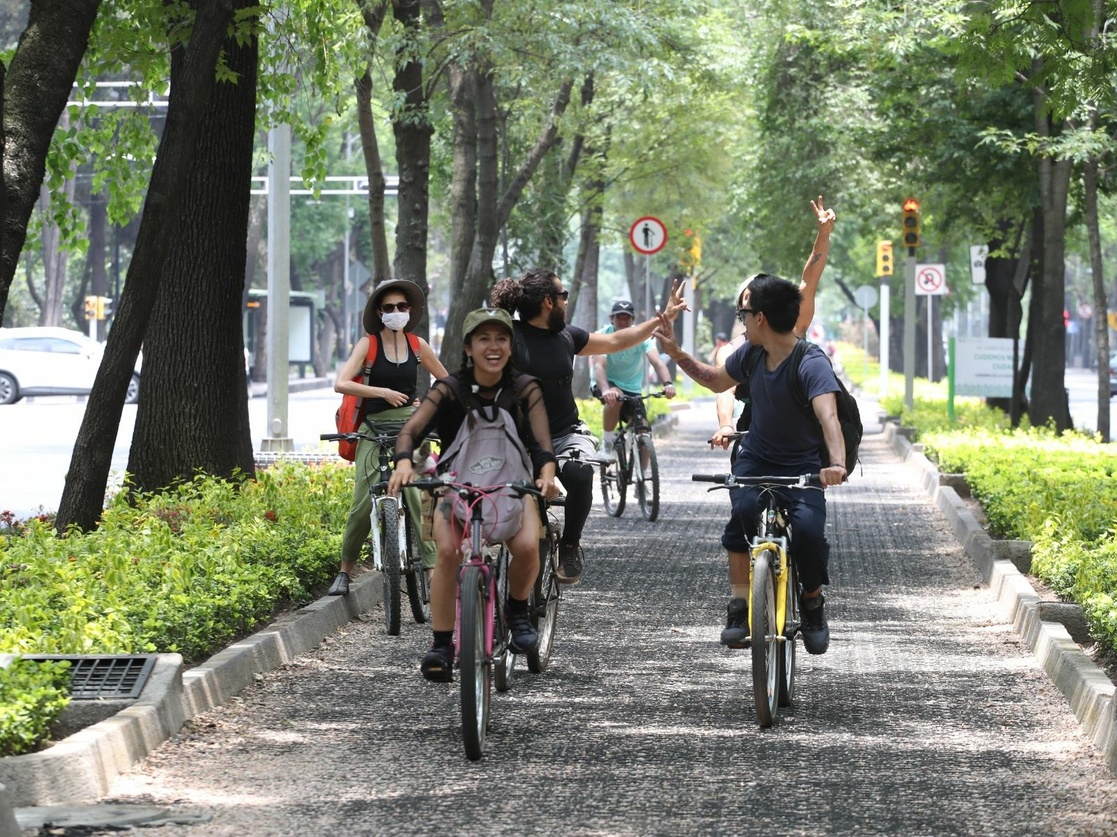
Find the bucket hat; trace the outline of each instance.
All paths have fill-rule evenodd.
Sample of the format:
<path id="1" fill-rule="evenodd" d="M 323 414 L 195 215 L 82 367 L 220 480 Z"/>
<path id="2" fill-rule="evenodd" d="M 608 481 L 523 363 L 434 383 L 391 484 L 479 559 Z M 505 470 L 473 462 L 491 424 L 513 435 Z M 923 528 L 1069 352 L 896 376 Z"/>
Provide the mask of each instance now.
<path id="1" fill-rule="evenodd" d="M 425 312 L 425 296 L 421 288 L 416 284 L 408 280 L 395 279 L 383 281 L 376 286 L 369 297 L 364 310 L 363 323 L 365 331 L 370 334 L 379 333 L 384 327 L 379 310 L 380 301 L 387 292 L 394 290 L 404 294 L 410 304 L 409 320 L 404 330 L 410 332 L 415 328 Z"/>

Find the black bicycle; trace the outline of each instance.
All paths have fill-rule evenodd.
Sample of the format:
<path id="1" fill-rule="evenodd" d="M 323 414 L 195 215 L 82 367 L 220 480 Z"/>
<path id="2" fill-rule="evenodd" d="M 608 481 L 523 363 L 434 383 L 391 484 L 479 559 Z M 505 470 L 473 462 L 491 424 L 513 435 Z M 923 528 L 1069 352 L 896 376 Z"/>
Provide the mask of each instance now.
<path id="1" fill-rule="evenodd" d="M 370 550 L 374 568 L 382 574 L 384 615 L 387 634 L 395 636 L 401 632 L 401 576 L 403 580 L 414 621 L 425 624 L 430 618 L 429 582 L 421 561 L 421 548 L 417 534 L 419 521 L 411 521 L 401 495 L 393 498 L 386 493 L 393 465 L 390 457 L 396 441 L 396 433 L 367 433 L 356 431 L 342 434 L 334 433 L 321 434 L 322 441 L 369 441 L 379 444 L 378 481 L 370 481 Z"/>
<path id="2" fill-rule="evenodd" d="M 799 611 L 801 588 L 794 563 L 791 559 L 792 529 L 788 512 L 776 490 L 782 488 L 822 490 L 818 474 L 791 477 L 777 476 L 736 476 L 732 474 L 703 475 L 694 474 L 692 481 L 716 483 L 711 490 L 740 488 L 746 486 L 759 487 L 763 500 L 757 522 L 757 533 L 751 543 L 751 585 L 748 613 L 752 659 L 752 684 L 758 724 L 763 728 L 777 724 L 779 708 L 792 705 L 795 683 L 796 639 L 802 624 Z"/>
<path id="3" fill-rule="evenodd" d="M 621 395 L 622 408 L 614 443 L 615 458 L 599 459 L 600 481 L 605 509 L 612 516 L 619 517 L 624 513 L 628 485 L 632 485 L 644 519 L 649 522 L 655 521 L 659 515 L 660 495 L 660 484 L 657 458 L 645 402 L 651 398 L 667 397 L 663 391 L 641 395 Z M 598 393 L 598 399 L 604 401 Z"/>

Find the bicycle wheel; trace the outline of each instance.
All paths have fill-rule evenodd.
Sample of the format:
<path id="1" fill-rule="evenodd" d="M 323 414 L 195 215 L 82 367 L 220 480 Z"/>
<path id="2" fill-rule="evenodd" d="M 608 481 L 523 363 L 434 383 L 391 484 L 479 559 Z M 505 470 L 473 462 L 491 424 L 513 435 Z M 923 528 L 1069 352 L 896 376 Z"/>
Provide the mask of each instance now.
<path id="1" fill-rule="evenodd" d="M 430 613 L 429 587 L 426 572 L 422 566 L 420 543 L 412 528 L 410 517 L 407 518 L 405 531 L 406 535 L 406 561 L 404 571 L 404 579 L 410 607 L 415 622 L 422 624 L 430 621 Z"/>
<path id="2" fill-rule="evenodd" d="M 381 516 L 381 539 L 383 602 L 386 629 L 389 635 L 396 636 L 400 634 L 400 608 L 401 552 L 399 540 L 399 510 L 395 503 L 390 500 L 378 504 Z"/>
<path id="3" fill-rule="evenodd" d="M 508 578 L 509 564 L 511 556 L 506 547 L 501 546 L 497 562 L 496 590 L 497 594 L 493 609 L 493 679 L 495 688 L 500 692 L 506 692 L 510 688 L 515 661 L 515 656 L 510 647 L 510 627 L 505 615 L 505 609 L 508 598 Z"/>
<path id="4" fill-rule="evenodd" d="M 651 434 L 641 434 L 636 438 L 635 473 L 635 491 L 644 519 L 649 522 L 653 522 L 657 519 L 659 511 L 659 477 L 657 456 Z"/>
<path id="5" fill-rule="evenodd" d="M 762 727 L 770 727 L 776 723 L 778 715 L 779 638 L 776 634 L 776 603 L 774 577 L 770 567 L 770 561 L 779 559 L 772 550 L 766 549 L 758 553 L 752 562 L 751 597 L 749 613 L 751 637 L 753 692 L 758 724 Z"/>
<path id="6" fill-rule="evenodd" d="M 800 624 L 799 607 L 799 586 L 796 569 L 789 559 L 788 576 L 786 590 L 783 653 L 779 655 L 778 700 L 779 707 L 787 707 L 792 705 L 794 698 L 796 650 L 796 639 Z"/>
<path id="7" fill-rule="evenodd" d="M 540 540 L 540 556 L 541 568 L 533 592 L 531 606 L 532 622 L 538 633 L 538 644 L 535 650 L 527 655 L 528 669 L 533 673 L 541 673 L 546 670 L 551 652 L 557 621 L 560 590 L 554 571 L 558 558 L 558 525 L 548 519 L 546 537 Z"/>
<path id="8" fill-rule="evenodd" d="M 620 517 L 624 511 L 626 499 L 625 458 L 624 453 L 625 437 L 621 436 L 616 440 L 614 448 L 616 455 L 615 461 L 604 463 L 600 466 L 600 480 L 604 505 L 607 513 L 614 517 Z"/>
<path id="9" fill-rule="evenodd" d="M 461 598 L 459 637 L 461 647 L 459 651 L 463 737 L 466 754 L 470 760 L 478 760 L 482 757 L 487 733 L 490 698 L 490 667 L 485 646 L 486 630 L 486 575 L 478 566 L 467 566 L 462 573 L 459 594 Z"/>

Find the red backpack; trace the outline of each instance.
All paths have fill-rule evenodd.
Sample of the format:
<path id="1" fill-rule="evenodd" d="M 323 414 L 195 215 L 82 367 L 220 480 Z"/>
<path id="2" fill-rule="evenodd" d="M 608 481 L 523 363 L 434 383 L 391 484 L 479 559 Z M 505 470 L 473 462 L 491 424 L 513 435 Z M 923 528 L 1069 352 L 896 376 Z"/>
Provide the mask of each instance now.
<path id="1" fill-rule="evenodd" d="M 365 417 L 365 398 L 356 395 L 344 394 L 341 405 L 335 414 L 336 429 L 338 433 L 348 433 L 358 431 Z M 379 343 L 376 335 L 369 335 L 369 342 L 365 365 L 363 366 L 360 374 L 353 378 L 353 381 L 367 385 L 373 364 L 377 355 Z M 354 461 L 358 443 L 354 441 L 338 441 L 338 456 L 348 461 Z M 419 339 L 415 334 L 407 333 L 406 337 L 413 353 L 418 359 L 420 351 Z"/>

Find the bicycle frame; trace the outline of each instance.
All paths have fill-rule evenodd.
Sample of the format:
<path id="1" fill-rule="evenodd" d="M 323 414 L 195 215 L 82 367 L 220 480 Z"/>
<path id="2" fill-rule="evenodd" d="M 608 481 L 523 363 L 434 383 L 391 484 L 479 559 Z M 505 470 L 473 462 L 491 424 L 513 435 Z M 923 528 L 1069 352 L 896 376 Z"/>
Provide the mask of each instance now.
<path id="1" fill-rule="evenodd" d="M 778 643 L 788 640 L 785 634 L 787 591 L 790 575 L 788 571 L 788 552 L 790 536 L 790 530 L 785 511 L 778 505 L 775 493 L 762 487 L 761 491 L 768 494 L 768 505 L 760 511 L 758 522 L 758 533 L 752 540 L 750 552 L 754 569 L 757 556 L 764 551 L 774 551 L 778 557 L 778 561 L 773 570 L 776 581 L 776 630 Z M 750 600 L 749 626 L 751 631 L 753 624 Z"/>

